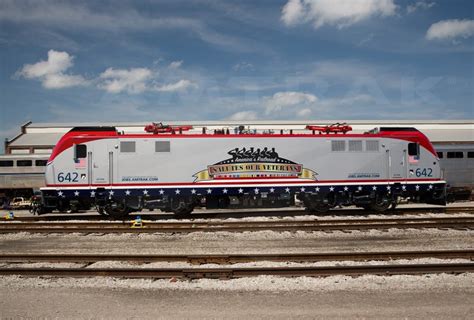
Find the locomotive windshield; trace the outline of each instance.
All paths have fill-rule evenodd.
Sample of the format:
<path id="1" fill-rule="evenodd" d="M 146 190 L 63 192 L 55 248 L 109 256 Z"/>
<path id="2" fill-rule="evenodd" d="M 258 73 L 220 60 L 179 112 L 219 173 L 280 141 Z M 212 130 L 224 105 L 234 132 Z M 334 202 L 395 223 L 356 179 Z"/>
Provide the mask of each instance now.
<path id="1" fill-rule="evenodd" d="M 419 156 L 420 152 L 420 148 L 418 143 L 409 143 L 408 146 L 408 155 L 411 156 Z"/>
<path id="2" fill-rule="evenodd" d="M 84 144 L 77 144 L 75 147 L 75 159 L 77 159 L 86 158 L 87 154 L 87 146 Z"/>

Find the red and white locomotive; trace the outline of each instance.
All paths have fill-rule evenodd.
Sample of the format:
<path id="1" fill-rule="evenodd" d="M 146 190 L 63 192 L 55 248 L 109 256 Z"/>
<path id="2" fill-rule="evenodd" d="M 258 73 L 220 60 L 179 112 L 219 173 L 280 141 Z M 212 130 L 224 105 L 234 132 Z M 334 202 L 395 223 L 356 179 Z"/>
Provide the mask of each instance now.
<path id="1" fill-rule="evenodd" d="M 117 217 L 124 216 L 133 210 L 152 207 L 184 216 L 191 213 L 196 206 L 211 208 L 252 207 L 275 207 L 292 205 L 296 196 L 311 211 L 325 211 L 338 205 L 354 205 L 380 212 L 395 204 L 401 196 L 412 201 L 444 205 L 446 200 L 445 182 L 442 178 L 439 162 L 435 150 L 426 136 L 414 128 L 378 128 L 362 134 L 349 134 L 351 127 L 338 125 L 326 127 L 308 126 L 305 133 L 266 133 L 240 128 L 213 131 L 192 132 L 191 127 L 173 127 L 154 124 L 146 127 L 147 134 L 122 134 L 113 127 L 76 127 L 64 135 L 56 145 L 48 162 L 46 172 L 46 187 L 41 189 L 43 196 L 43 212 L 95 205 L 99 211 Z"/>

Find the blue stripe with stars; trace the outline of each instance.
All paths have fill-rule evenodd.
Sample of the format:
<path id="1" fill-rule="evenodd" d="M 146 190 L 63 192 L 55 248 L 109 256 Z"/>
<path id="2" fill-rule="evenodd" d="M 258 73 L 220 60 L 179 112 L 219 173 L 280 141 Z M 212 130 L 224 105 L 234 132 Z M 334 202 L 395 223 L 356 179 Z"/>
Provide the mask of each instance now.
<path id="1" fill-rule="evenodd" d="M 357 185 L 298 186 L 256 186 L 208 187 L 181 187 L 153 188 L 105 188 L 99 192 L 110 197 L 125 197 L 148 196 L 152 197 L 167 196 L 182 196 L 233 195 L 233 196 L 246 194 L 255 195 L 264 194 L 307 193 L 352 192 L 358 191 L 363 192 L 384 192 L 389 193 L 396 189 L 402 192 L 429 192 L 442 189 L 445 183 L 426 183 L 395 185 L 391 184 Z M 74 189 L 68 188 L 66 189 L 57 189 L 41 190 L 48 195 L 56 195 L 60 197 L 90 197 L 94 198 L 99 191 L 95 189 L 86 189 L 82 188 Z"/>

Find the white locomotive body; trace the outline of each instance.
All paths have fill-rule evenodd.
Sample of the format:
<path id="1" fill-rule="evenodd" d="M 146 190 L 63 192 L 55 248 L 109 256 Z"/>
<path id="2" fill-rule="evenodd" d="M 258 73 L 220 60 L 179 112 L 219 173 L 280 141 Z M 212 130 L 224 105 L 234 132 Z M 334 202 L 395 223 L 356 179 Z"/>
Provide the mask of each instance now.
<path id="1" fill-rule="evenodd" d="M 167 133 L 141 134 L 119 134 L 113 127 L 79 128 L 72 130 L 61 139 L 56 146 L 46 168 L 46 187 L 42 189 L 45 211 L 55 208 L 64 209 L 74 203 L 88 203 L 98 205 L 99 209 L 115 216 L 121 216 L 132 210 L 153 205 L 165 211 L 171 211 L 183 215 L 190 213 L 194 207 L 204 203 L 208 207 L 226 208 L 245 203 L 249 206 L 265 206 L 292 205 L 295 195 L 311 210 L 324 211 L 337 205 L 355 205 L 382 211 L 395 202 L 398 197 L 407 197 L 416 201 L 441 204 L 445 204 L 445 183 L 441 178 L 439 161 L 431 144 L 423 134 L 412 128 L 381 128 L 365 134 L 316 134 L 314 130 L 310 133 L 296 134 L 229 133 L 224 131 L 214 134 L 192 134 L 172 129 Z"/>

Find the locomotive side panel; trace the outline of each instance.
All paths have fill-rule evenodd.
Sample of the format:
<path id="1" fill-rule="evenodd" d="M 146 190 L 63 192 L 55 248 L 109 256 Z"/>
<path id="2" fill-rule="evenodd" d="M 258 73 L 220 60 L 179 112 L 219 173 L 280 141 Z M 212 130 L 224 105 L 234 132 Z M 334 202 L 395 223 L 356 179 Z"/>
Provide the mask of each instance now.
<path id="1" fill-rule="evenodd" d="M 221 179 L 290 178 L 306 180 L 331 181 L 385 180 L 390 179 L 402 180 L 431 179 L 440 178 L 439 164 L 436 158 L 422 146 L 416 145 L 417 155 L 410 155 L 409 144 L 415 144 L 404 140 L 381 138 L 351 139 L 342 137 L 337 139 L 285 138 L 154 138 L 143 139 L 137 138 L 113 138 L 99 139 L 80 144 L 75 144 L 61 153 L 48 165 L 46 174 L 48 185 L 95 185 L 165 183 L 187 183 L 212 181 Z"/>
<path id="2" fill-rule="evenodd" d="M 144 139 L 122 138 L 119 142 L 134 145 L 133 149 L 120 150 L 118 156 L 118 173 L 117 182 L 126 183 L 154 182 L 159 183 L 184 183 L 208 181 L 216 178 L 251 178 L 278 177 L 287 178 L 292 176 L 291 168 L 284 166 L 291 164 L 300 166 L 297 170 L 301 179 L 328 181 L 404 179 L 440 178 L 439 164 L 434 155 L 422 147 L 418 146 L 417 155 L 409 156 L 409 141 L 394 139 L 316 139 L 306 138 L 302 139 L 288 138 L 240 138 L 222 139 L 214 138 Z M 199 175 L 207 170 L 207 176 Z"/>
<path id="3" fill-rule="evenodd" d="M 232 179 L 276 177 L 289 178 L 299 178 L 307 180 L 330 180 L 387 179 L 387 171 L 388 162 L 386 153 L 381 149 L 367 151 L 361 147 L 365 141 L 359 140 L 361 148 L 349 152 L 347 139 L 337 139 L 338 143 L 332 143 L 336 139 L 286 138 L 198 138 L 144 139 L 122 138 L 119 143 L 132 144 L 136 147 L 133 151 L 118 152 L 118 181 L 125 183 L 132 182 L 184 183 L 209 181 L 223 178 Z M 206 177 L 203 171 L 207 171 Z"/>

